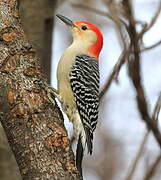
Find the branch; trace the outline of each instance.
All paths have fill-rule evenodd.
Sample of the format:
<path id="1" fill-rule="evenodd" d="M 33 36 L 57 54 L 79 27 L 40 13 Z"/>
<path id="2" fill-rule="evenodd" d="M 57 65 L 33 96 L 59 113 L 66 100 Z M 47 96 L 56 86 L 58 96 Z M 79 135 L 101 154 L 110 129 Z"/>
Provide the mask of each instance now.
<path id="1" fill-rule="evenodd" d="M 143 32 L 148 32 L 146 31 L 150 30 L 150 27 L 151 29 L 156 22 L 160 14 L 161 10 L 161 2 L 160 0 L 157 11 L 156 12 L 151 20 L 151 21 L 148 26 L 147 26 L 145 30 L 147 30 Z"/>
<path id="2" fill-rule="evenodd" d="M 127 15 L 127 19 L 129 22 L 129 35 L 131 42 L 131 46 L 130 51 L 131 53 L 129 57 L 128 66 L 129 74 L 132 82 L 136 91 L 137 105 L 140 112 L 140 114 L 142 118 L 146 124 L 148 128 L 148 129 L 152 130 L 152 131 L 157 142 L 161 149 L 161 134 L 157 125 L 152 119 L 149 114 L 148 109 L 148 105 L 144 90 L 142 85 L 140 71 L 140 50 L 139 43 L 137 38 L 137 34 L 135 25 L 134 21 L 135 22 L 133 15 L 132 8 L 130 3 L 129 0 L 124 0 L 124 4 L 126 11 Z"/>
<path id="3" fill-rule="evenodd" d="M 161 109 L 161 92 L 159 96 L 156 104 L 153 112 L 152 119 L 154 122 L 158 123 L 159 114 Z"/>
<path id="4" fill-rule="evenodd" d="M 148 47 L 143 48 L 142 50 L 141 48 L 141 52 L 145 52 L 145 51 L 153 49 L 160 45 L 161 45 L 161 40 Z"/>
<path id="5" fill-rule="evenodd" d="M 122 51 L 126 51 L 128 49 L 129 43 L 127 40 L 126 34 L 127 34 L 128 27 L 126 23 L 123 19 L 124 18 L 120 18 L 122 15 L 122 11 L 121 13 L 122 5 L 121 7 L 119 3 L 114 3 L 116 2 L 111 3 L 111 1 L 107 1 L 105 0 L 104 2 L 107 7 L 108 10 L 113 18 L 114 24 L 115 22 L 116 29 L 118 32 L 120 37 L 118 38 L 121 39 L 121 45 L 123 45 L 123 49 L 125 49 Z"/>
<path id="6" fill-rule="evenodd" d="M 143 35 L 151 29 L 156 22 L 160 14 L 161 10 L 161 2 L 160 0 L 158 7 L 158 8 L 156 12 L 152 18 L 150 23 L 149 24 L 145 24 L 145 25 L 141 32 L 139 33 L 138 38 L 138 39 L 142 39 Z"/>
<path id="7" fill-rule="evenodd" d="M 158 166 L 161 161 L 161 155 L 159 155 L 157 159 L 155 161 L 151 166 L 147 172 L 147 173 L 144 178 L 144 180 L 149 180 L 153 177 L 155 172 L 156 172 Z"/>
<path id="8" fill-rule="evenodd" d="M 11 148 L 15 156 L 15 158 L 19 167 L 21 175 L 24 180 L 33 179 L 70 179 L 74 180 L 79 179 L 78 171 L 75 166 L 74 156 L 70 147 L 66 131 L 63 124 L 63 117 L 57 105 L 53 106 L 49 100 L 44 89 L 38 86 L 34 83 L 36 80 L 45 82 L 35 51 L 29 43 L 24 34 L 24 32 L 20 23 L 19 15 L 16 4 L 16 0 L 1 0 L 0 3 L 0 75 L 0 103 L 1 117 L 0 119 L 8 139 Z"/>

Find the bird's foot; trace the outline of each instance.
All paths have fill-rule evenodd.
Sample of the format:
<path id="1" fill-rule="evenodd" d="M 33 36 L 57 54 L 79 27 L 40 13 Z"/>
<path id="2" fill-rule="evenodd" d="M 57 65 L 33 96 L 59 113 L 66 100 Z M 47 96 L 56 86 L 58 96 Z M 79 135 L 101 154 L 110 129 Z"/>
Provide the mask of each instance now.
<path id="1" fill-rule="evenodd" d="M 51 103 L 55 106 L 56 104 L 55 97 L 59 99 L 60 99 L 59 96 L 58 91 L 46 82 L 40 81 L 36 80 L 38 81 L 35 81 L 34 83 L 39 85 L 39 86 L 45 90 L 47 96 Z"/>

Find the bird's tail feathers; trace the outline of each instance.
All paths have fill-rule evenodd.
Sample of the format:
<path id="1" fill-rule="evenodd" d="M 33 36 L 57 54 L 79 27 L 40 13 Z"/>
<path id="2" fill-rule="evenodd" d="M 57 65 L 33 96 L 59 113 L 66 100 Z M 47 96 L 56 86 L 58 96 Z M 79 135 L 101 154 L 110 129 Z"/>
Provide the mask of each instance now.
<path id="1" fill-rule="evenodd" d="M 93 138 L 93 133 L 92 133 L 87 129 L 85 129 L 86 139 L 86 143 L 85 143 L 87 146 L 87 152 L 91 155 L 92 154 L 93 144 L 92 142 Z"/>
<path id="2" fill-rule="evenodd" d="M 76 165 L 81 177 L 81 180 L 83 180 L 82 167 L 82 162 L 84 154 L 84 150 L 82 141 L 82 137 L 80 133 L 78 140 L 77 148 L 76 153 Z"/>
<path id="3" fill-rule="evenodd" d="M 83 180 L 82 167 L 82 162 L 84 154 L 84 152 L 86 148 L 87 145 L 87 152 L 91 154 L 92 154 L 92 147 L 93 147 L 92 145 L 93 135 L 90 131 L 86 130 L 85 133 L 79 135 L 77 147 L 76 154 L 76 165 L 79 172 L 82 180 Z M 84 134 L 85 136 L 85 137 L 83 136 Z"/>

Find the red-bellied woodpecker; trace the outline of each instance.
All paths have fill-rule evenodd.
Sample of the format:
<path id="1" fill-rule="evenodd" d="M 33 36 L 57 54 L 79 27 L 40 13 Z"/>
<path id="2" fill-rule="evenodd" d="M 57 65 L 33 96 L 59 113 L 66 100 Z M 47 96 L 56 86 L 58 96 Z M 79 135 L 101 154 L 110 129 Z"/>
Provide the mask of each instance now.
<path id="1" fill-rule="evenodd" d="M 102 48 L 103 42 L 103 38 L 102 34 L 98 28 L 94 25 L 88 22 L 80 21 L 73 22 L 67 18 L 61 15 L 57 15 L 57 17 L 70 27 L 73 37 L 73 42 L 64 52 L 59 62 L 57 70 L 58 90 L 58 94 L 57 96 L 61 103 L 63 111 L 66 113 L 69 119 L 73 123 L 74 133 L 77 140 L 78 140 L 76 156 L 76 164 L 79 171 L 82 176 L 82 168 L 81 166 L 85 148 L 87 148 L 88 153 L 92 154 L 92 148 L 93 132 L 96 127 L 98 117 L 99 97 L 99 67 L 98 62 L 99 54 Z"/>

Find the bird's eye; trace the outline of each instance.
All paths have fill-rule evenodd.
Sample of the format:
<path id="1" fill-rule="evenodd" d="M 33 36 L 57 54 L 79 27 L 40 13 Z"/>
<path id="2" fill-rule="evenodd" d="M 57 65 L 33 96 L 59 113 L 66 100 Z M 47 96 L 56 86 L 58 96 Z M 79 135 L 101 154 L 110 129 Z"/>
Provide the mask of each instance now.
<path id="1" fill-rule="evenodd" d="M 86 30 L 88 29 L 87 26 L 82 26 L 81 29 L 85 31 Z"/>

